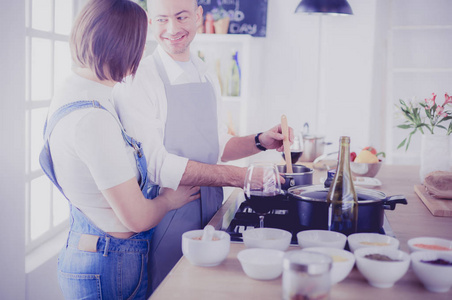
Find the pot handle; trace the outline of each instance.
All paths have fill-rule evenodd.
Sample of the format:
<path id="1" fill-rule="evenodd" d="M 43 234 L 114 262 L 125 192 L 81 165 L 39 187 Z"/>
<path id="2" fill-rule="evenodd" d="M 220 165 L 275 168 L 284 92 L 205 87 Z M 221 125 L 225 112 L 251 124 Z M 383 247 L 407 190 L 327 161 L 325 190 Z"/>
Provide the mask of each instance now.
<path id="1" fill-rule="evenodd" d="M 408 204 L 405 196 L 403 195 L 396 195 L 388 197 L 387 198 L 383 200 L 383 208 L 387 210 L 394 210 L 396 206 L 396 204 L 404 204 L 404 205 Z"/>

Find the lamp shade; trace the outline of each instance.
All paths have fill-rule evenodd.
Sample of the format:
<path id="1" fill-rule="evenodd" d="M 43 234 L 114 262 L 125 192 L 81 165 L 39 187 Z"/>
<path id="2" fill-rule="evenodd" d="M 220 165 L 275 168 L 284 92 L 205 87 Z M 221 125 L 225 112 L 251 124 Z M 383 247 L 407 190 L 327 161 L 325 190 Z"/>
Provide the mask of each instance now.
<path id="1" fill-rule="evenodd" d="M 329 14 L 333 14 L 352 15 L 353 12 L 349 4 L 346 0 L 302 0 L 296 8 L 295 13 L 306 13 L 310 14 L 312 13 Z"/>

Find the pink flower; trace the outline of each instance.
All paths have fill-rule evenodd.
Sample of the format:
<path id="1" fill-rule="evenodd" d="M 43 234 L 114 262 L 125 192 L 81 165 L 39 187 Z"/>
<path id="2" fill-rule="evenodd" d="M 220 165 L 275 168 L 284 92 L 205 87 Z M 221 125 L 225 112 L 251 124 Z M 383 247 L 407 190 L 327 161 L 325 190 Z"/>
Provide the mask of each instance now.
<path id="1" fill-rule="evenodd" d="M 432 98 L 428 99 L 425 99 L 425 103 L 427 104 L 427 108 L 430 109 L 435 105 L 436 94 L 434 93 L 432 93 Z"/>
<path id="2" fill-rule="evenodd" d="M 449 103 L 452 104 L 452 96 L 448 96 L 447 92 L 445 95 L 445 101 L 443 105 L 443 107 L 447 104 Z"/>
<path id="3" fill-rule="evenodd" d="M 439 117 L 443 118 L 447 116 L 447 113 L 444 112 L 444 107 L 442 106 L 438 106 L 436 109 L 436 113 Z"/>

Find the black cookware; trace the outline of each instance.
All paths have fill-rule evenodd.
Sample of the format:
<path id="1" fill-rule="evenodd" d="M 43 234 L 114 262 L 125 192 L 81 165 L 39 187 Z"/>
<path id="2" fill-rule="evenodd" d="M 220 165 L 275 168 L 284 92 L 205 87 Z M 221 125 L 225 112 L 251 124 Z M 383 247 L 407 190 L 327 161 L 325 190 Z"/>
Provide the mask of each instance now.
<path id="1" fill-rule="evenodd" d="M 328 206 L 326 201 L 328 190 L 321 186 L 300 187 L 296 186 L 288 189 L 289 198 L 295 201 L 297 209 L 300 225 L 304 227 L 315 229 L 328 229 L 327 221 L 328 211 Z M 358 232 L 379 232 L 383 226 L 384 220 L 384 209 L 394 210 L 397 204 L 407 204 L 406 198 L 401 195 L 387 197 L 383 192 L 369 189 L 357 188 L 356 190 L 358 197 Z"/>

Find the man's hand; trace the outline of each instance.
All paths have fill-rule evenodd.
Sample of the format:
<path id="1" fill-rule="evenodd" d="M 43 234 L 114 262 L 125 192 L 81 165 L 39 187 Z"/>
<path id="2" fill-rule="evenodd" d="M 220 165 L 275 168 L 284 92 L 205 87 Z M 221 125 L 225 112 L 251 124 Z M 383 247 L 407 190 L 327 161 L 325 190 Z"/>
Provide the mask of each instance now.
<path id="1" fill-rule="evenodd" d="M 281 124 L 280 124 L 264 132 L 259 136 L 259 140 L 262 146 L 268 149 L 275 149 L 280 152 L 284 151 L 283 145 L 283 141 L 284 137 L 282 133 Z M 294 135 L 293 130 L 290 126 L 289 128 L 289 140 L 292 145 L 294 140 Z"/>

